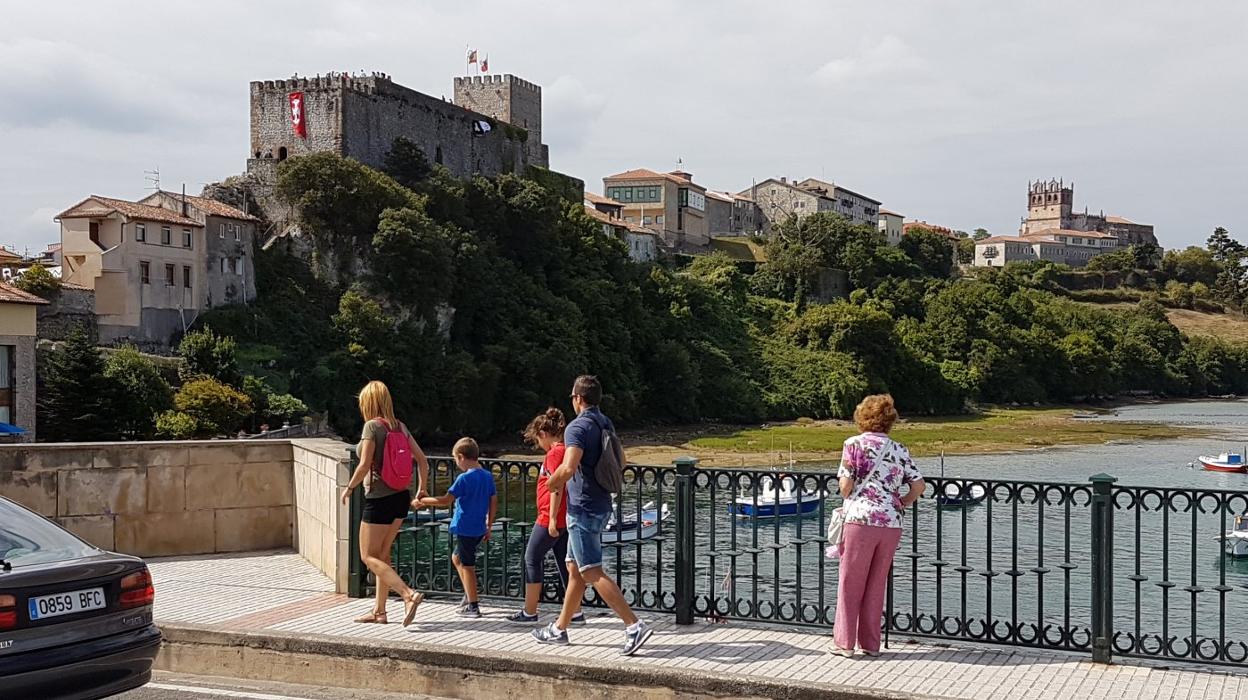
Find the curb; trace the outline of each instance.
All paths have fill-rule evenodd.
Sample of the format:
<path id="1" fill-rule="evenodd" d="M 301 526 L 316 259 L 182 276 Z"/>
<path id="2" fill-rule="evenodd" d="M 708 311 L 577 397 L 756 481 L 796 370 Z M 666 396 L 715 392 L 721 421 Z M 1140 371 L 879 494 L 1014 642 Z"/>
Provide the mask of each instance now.
<path id="1" fill-rule="evenodd" d="M 502 657 L 468 648 L 443 649 L 400 643 L 382 647 L 374 640 L 356 641 L 321 635 L 268 632 L 238 632 L 200 626 L 160 624 L 165 639 L 154 667 L 163 671 L 434 695 L 459 698 L 559 698 L 576 691 L 578 697 L 598 699 L 749 698 L 784 700 L 928 700 L 938 697 L 829 684 L 795 684 L 731 674 L 712 674 L 689 669 L 676 669 L 625 661 L 603 666 L 575 659 L 510 651 Z"/>

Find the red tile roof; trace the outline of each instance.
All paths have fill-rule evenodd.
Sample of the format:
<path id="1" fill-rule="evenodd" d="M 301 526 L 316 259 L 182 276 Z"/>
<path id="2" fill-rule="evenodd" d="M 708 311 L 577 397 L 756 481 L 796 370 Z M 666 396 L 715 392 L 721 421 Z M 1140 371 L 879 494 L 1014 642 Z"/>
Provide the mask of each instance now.
<path id="1" fill-rule="evenodd" d="M 0 282 L 0 303 L 11 303 L 41 305 L 50 303 L 49 302 L 37 296 L 21 290 L 14 286 L 4 282 Z"/>
<path id="2" fill-rule="evenodd" d="M 164 208 L 113 198 L 92 195 L 76 205 L 57 215 L 55 219 L 76 218 L 99 218 L 115 212 L 119 213 L 129 219 L 139 219 L 187 226 L 202 227 L 201 223 Z"/>
<path id="3" fill-rule="evenodd" d="M 610 206 L 623 207 L 622 203 L 615 200 L 589 191 L 584 191 L 584 200 L 596 204 L 601 204 Z"/>
<path id="4" fill-rule="evenodd" d="M 189 205 L 193 206 L 211 216 L 249 221 L 258 221 L 259 219 L 223 202 L 199 196 L 186 195 L 186 199 Z M 181 199 L 182 194 L 163 190 L 159 193 L 175 199 Z"/>
<path id="5" fill-rule="evenodd" d="M 645 180 L 660 179 L 700 188 L 705 189 L 690 180 L 672 173 L 660 173 L 644 168 L 625 171 L 621 173 L 604 177 L 604 181 L 613 180 Z"/>
<path id="6" fill-rule="evenodd" d="M 1050 228 L 1023 234 L 1025 237 L 1029 237 L 1076 236 L 1088 238 L 1116 239 L 1117 237 L 1112 234 L 1103 233 L 1095 231 L 1085 231 L 1053 228 Z"/>
<path id="7" fill-rule="evenodd" d="M 1115 216 L 1105 216 L 1106 221 L 1110 223 L 1127 224 L 1135 224 L 1137 223 L 1123 217 Z"/>

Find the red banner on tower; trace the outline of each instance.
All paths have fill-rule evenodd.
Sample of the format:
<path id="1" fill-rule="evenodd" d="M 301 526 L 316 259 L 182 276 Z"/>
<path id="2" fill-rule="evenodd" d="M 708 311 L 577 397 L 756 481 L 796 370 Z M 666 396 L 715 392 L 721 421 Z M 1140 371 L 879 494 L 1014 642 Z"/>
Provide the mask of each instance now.
<path id="1" fill-rule="evenodd" d="M 293 92 L 289 94 L 289 107 L 292 125 L 294 133 L 301 138 L 306 138 L 307 134 L 305 114 L 304 95 L 302 92 Z"/>

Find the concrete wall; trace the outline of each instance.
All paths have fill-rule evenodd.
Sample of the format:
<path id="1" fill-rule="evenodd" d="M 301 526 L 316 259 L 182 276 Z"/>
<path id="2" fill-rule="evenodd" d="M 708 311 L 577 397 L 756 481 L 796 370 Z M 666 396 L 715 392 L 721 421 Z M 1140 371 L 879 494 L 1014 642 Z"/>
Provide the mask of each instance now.
<path id="1" fill-rule="evenodd" d="M 293 543 L 294 495 L 291 443 L 284 441 L 188 441 L 182 442 L 116 443 L 77 443 L 30 445 L 0 445 L 0 494 L 56 521 L 100 548 L 144 556 L 183 555 L 290 547 Z"/>
<path id="2" fill-rule="evenodd" d="M 339 496 L 351 477 L 346 443 L 330 439 L 297 439 L 291 441 L 292 451 L 295 514 L 295 545 L 300 554 L 333 581 L 338 592 L 346 592 L 349 557 L 358 555 L 348 549 L 349 525 L 347 508 L 341 505 Z"/>

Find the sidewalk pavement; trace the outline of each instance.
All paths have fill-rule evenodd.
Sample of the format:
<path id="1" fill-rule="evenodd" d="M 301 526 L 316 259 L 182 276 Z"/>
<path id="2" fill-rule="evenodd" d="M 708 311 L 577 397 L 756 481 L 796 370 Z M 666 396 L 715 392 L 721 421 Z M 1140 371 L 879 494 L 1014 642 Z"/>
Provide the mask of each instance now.
<path id="1" fill-rule="evenodd" d="M 372 600 L 351 599 L 333 593 L 333 584 L 294 552 L 271 552 L 148 560 L 156 586 L 155 618 L 159 625 L 186 625 L 224 632 L 302 635 L 369 643 L 376 647 L 461 649 L 479 655 L 542 657 L 547 664 L 562 659 L 637 672 L 634 682 L 643 686 L 648 671 L 667 670 L 716 678 L 731 676 L 802 687 L 844 691 L 847 686 L 884 697 L 995 698 L 1123 698 L 1223 700 L 1248 696 L 1248 670 L 1180 664 L 1169 667 L 1123 660 L 1109 666 L 1090 663 L 1087 656 L 967 644 L 945 645 L 906 642 L 894 635 L 892 648 L 879 658 L 844 658 L 828 653 L 831 636 L 772 625 L 698 623 L 678 627 L 670 615 L 645 616 L 657 631 L 636 657 L 622 657 L 623 627 L 607 610 L 588 609 L 589 625 L 570 629 L 570 647 L 545 647 L 532 641 L 529 625 L 513 625 L 502 618 L 516 607 L 483 600 L 481 620 L 458 618 L 455 601 L 426 600 L 411 627 L 401 627 L 402 603 L 395 597 L 388 606 L 390 625 L 357 624 L 351 621 L 371 608 Z M 543 610 L 543 623 L 550 620 L 554 610 Z"/>

